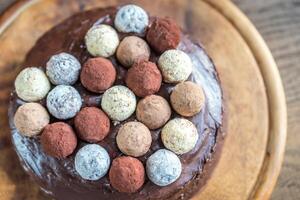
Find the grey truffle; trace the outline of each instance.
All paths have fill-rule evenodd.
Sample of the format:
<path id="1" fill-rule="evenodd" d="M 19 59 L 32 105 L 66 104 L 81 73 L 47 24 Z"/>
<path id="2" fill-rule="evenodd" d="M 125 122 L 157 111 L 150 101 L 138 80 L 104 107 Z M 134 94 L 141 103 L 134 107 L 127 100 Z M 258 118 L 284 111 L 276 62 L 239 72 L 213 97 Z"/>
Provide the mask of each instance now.
<path id="1" fill-rule="evenodd" d="M 57 85 L 71 85 L 75 83 L 78 79 L 81 67 L 81 65 L 79 61 L 72 55 L 67 53 L 61 53 L 51 57 L 49 61 L 47 62 L 46 67 L 46 73 L 50 80 L 52 84 Z"/>
<path id="2" fill-rule="evenodd" d="M 168 150 L 164 149 L 160 149 L 153 154 L 149 157 L 146 163 L 146 169 L 148 177 L 153 183 L 159 186 L 165 186 L 169 185 L 177 180 L 180 176 L 182 171 L 182 167 L 181 163 L 179 159 L 175 154 Z"/>
<path id="3" fill-rule="evenodd" d="M 138 6 L 134 5 L 130 4 L 132 5 L 128 5 L 124 6 L 117 12 L 114 23 L 118 31 L 127 33 L 132 32 L 141 34 L 144 33 L 149 22 L 149 18 L 145 10 Z"/>
<path id="4" fill-rule="evenodd" d="M 74 117 L 79 111 L 82 105 L 82 100 L 80 95 L 76 89 L 70 86 L 63 85 L 59 85 L 50 91 L 47 97 L 47 107 L 49 111 L 52 115 L 58 119 L 68 119 Z"/>
<path id="5" fill-rule="evenodd" d="M 75 157 L 75 169 L 80 176 L 84 179 L 93 181 L 98 180 L 107 174 L 110 164 L 110 159 L 109 155 L 105 149 L 99 145 L 95 144 L 90 144 L 81 148 L 77 153 Z"/>

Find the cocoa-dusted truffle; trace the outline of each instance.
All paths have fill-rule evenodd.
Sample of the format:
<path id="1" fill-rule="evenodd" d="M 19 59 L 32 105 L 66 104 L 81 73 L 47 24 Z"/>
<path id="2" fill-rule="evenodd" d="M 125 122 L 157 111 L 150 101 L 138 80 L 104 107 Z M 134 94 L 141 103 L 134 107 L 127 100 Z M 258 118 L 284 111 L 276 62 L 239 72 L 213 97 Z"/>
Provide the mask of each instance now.
<path id="1" fill-rule="evenodd" d="M 36 101 L 38 101 L 42 99 L 46 96 L 50 89 L 50 83 L 46 75 L 41 69 L 34 67 L 29 67 L 31 68 L 26 68 L 21 71 L 18 75 L 15 81 L 15 87 L 18 97 L 25 101 L 31 102 Z"/>
<path id="2" fill-rule="evenodd" d="M 50 80 L 54 85 L 71 85 L 75 83 L 78 79 L 81 67 L 81 66 L 80 62 L 72 55 L 64 52 L 59 54 L 52 56 L 46 65 L 46 73 Z"/>
<path id="3" fill-rule="evenodd" d="M 138 6 L 131 4 L 124 6 L 120 8 L 115 17 L 114 25 L 118 30 L 118 31 L 126 33 L 135 32 L 133 33 L 143 34 L 149 22 L 149 19 L 147 14 L 144 9 Z"/>
<path id="4" fill-rule="evenodd" d="M 139 101 L 136 112 L 137 119 L 143 123 L 149 128 L 151 129 L 155 129 L 159 128 L 165 124 L 169 119 L 171 115 L 171 109 L 168 102 L 162 97 L 157 95 L 150 95 Z"/>
<path id="5" fill-rule="evenodd" d="M 88 60 L 86 62 L 83 66 L 80 77 L 82 83 L 84 87 L 93 92 L 100 93 L 106 90 L 113 85 L 114 82 L 116 78 L 116 70 L 110 60 L 103 58 L 99 57 L 97 58 L 91 58 Z"/>
<path id="6" fill-rule="evenodd" d="M 162 141 L 165 147 L 170 150 L 177 154 L 184 154 L 192 150 L 195 146 L 197 142 L 198 138 L 198 134 L 197 129 L 193 123 L 186 119 L 182 118 L 177 118 L 170 120 L 163 128 L 161 134 Z"/>
<path id="7" fill-rule="evenodd" d="M 39 134 L 45 126 L 49 124 L 50 118 L 48 113 L 46 109 L 41 105 L 37 103 L 26 103 L 21 106 L 20 106 L 15 114 L 14 119 L 14 123 L 19 132 L 23 135 L 29 137 Z"/>
<path id="8" fill-rule="evenodd" d="M 136 63 L 128 70 L 128 72 L 126 78 L 126 83 L 127 85 L 137 96 L 142 97 L 153 94 L 159 91 L 160 87 L 161 87 L 162 77 L 160 72 L 155 63 L 153 63 L 149 61 L 140 61 Z"/>
<path id="9" fill-rule="evenodd" d="M 204 105 L 205 101 L 205 97 L 202 89 L 201 86 L 195 83 L 189 81 L 177 84 L 172 93 L 170 98 L 172 106 L 176 112 L 183 116 L 189 117 L 193 116 L 201 111 L 201 110 Z"/>
<path id="10" fill-rule="evenodd" d="M 129 122 L 125 124 L 119 129 L 118 134 L 116 138 L 117 144 L 120 150 L 125 154 L 130 156 L 137 157 L 144 155 L 149 149 L 151 145 L 152 139 L 151 134 L 148 128 L 143 124 L 139 122 Z"/>
<path id="11" fill-rule="evenodd" d="M 146 169 L 148 177 L 153 183 L 159 186 L 165 186 L 169 185 L 174 182 L 180 177 L 182 170 L 182 166 L 179 158 L 172 152 L 168 150 L 164 149 L 160 149 L 153 154 L 149 157 L 146 163 Z"/>
<path id="12" fill-rule="evenodd" d="M 193 67 L 192 62 L 189 56 L 184 52 L 180 50 L 174 49 L 170 50 L 168 50 L 163 53 L 159 58 L 158 63 L 158 65 L 162 73 L 164 81 L 168 83 L 175 83 L 182 82 L 188 79 L 188 78 L 192 72 Z"/>
<path id="13" fill-rule="evenodd" d="M 124 157 L 119 157 L 113 160 L 109 175 L 110 182 L 113 187 L 120 192 L 127 193 L 132 193 L 136 192 L 141 188 L 144 183 L 145 177 L 145 172 L 143 164 L 137 159 L 132 157 L 128 157 L 122 156 Z"/>
<path id="14" fill-rule="evenodd" d="M 41 143 L 44 150 L 48 155 L 61 159 L 66 157 L 72 154 L 75 149 L 77 145 L 77 139 L 72 127 L 67 124 L 63 122 L 57 122 L 46 126 L 43 131 L 41 137 Z"/>
<path id="15" fill-rule="evenodd" d="M 102 140 L 106 137 L 109 132 L 110 128 L 110 121 L 106 114 L 101 110 L 95 107 L 86 107 L 81 110 L 76 116 L 74 122 L 78 135 L 81 139 L 92 143 L 97 142 Z"/>
<path id="16" fill-rule="evenodd" d="M 117 55 L 118 60 L 122 65 L 126 67 L 130 67 L 136 62 L 140 60 L 149 60 L 150 54 L 150 49 L 147 43 L 142 39 L 136 36 L 128 36 L 123 39 L 120 44 L 117 50 L 116 57 Z"/>
<path id="17" fill-rule="evenodd" d="M 110 164 L 110 159 L 109 155 L 105 149 L 99 145 L 95 144 L 88 144 L 80 149 L 77 153 L 75 157 L 75 168 L 78 174 L 84 179 L 93 181 L 98 180 L 107 174 Z"/>
<path id="18" fill-rule="evenodd" d="M 79 112 L 82 105 L 82 100 L 80 95 L 76 89 L 71 86 L 63 85 L 59 85 L 50 91 L 47 97 L 47 107 L 49 111 L 52 115 L 58 119 L 68 119 L 73 117 Z"/>
<path id="19" fill-rule="evenodd" d="M 178 45 L 180 41 L 180 29 L 177 25 L 172 19 L 168 18 L 155 18 L 150 27 L 148 30 L 146 38 L 149 43 L 157 52 L 162 53 L 167 50 L 171 49 L 175 49 Z"/>
<path id="20" fill-rule="evenodd" d="M 123 121 L 128 118 L 135 112 L 136 106 L 136 98 L 133 92 L 126 87 L 121 85 L 117 85 L 112 87 L 105 92 L 102 97 L 101 104 L 102 109 L 106 112 L 111 119 L 115 121 Z"/>
<path id="21" fill-rule="evenodd" d="M 108 25 L 104 24 L 99 24 L 101 25 L 94 25 L 94 26 L 90 28 L 85 37 L 85 43 L 88 51 L 91 55 L 96 56 L 108 57 L 112 56 L 115 52 L 119 44 L 119 38 L 117 33 L 115 29 L 112 27 Z"/>

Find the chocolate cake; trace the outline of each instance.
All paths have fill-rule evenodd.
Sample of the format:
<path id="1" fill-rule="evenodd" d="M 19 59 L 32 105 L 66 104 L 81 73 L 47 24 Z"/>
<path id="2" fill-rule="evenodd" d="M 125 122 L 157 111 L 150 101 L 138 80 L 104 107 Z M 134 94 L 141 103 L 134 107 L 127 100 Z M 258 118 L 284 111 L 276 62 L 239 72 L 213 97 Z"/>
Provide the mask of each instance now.
<path id="1" fill-rule="evenodd" d="M 25 69 L 17 77 L 9 108 L 9 116 L 13 143 L 23 168 L 37 183 L 43 191 L 53 198 L 59 200 L 71 199 L 76 200 L 105 200 L 188 199 L 201 189 L 209 172 L 213 169 L 214 156 L 216 147 L 220 138 L 220 127 L 222 123 L 222 93 L 215 66 L 201 45 L 193 42 L 191 38 L 180 29 L 172 19 L 149 16 L 142 8 L 132 5 L 114 8 L 96 9 L 76 14 L 53 28 L 40 38 L 28 53 L 23 65 Z"/>

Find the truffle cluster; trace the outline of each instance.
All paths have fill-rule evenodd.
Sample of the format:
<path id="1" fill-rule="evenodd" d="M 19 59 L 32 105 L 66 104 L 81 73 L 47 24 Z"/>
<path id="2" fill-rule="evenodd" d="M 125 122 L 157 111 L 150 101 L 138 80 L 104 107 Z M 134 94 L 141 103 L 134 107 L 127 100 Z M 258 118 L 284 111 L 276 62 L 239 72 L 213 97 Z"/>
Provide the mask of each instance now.
<path id="1" fill-rule="evenodd" d="M 76 152 L 74 166 L 79 176 L 83 179 L 94 181 L 100 179 L 108 174 L 111 185 L 119 192 L 130 193 L 136 192 L 143 186 L 146 175 L 155 184 L 159 186 L 166 186 L 172 184 L 180 177 L 182 169 L 180 155 L 190 152 L 195 148 L 198 140 L 198 130 L 192 122 L 184 117 L 191 117 L 199 113 L 205 104 L 205 96 L 200 85 L 187 81 L 192 72 L 193 66 L 190 57 L 183 51 L 176 49 L 180 41 L 180 30 L 174 21 L 168 18 L 156 18 L 150 23 L 148 14 L 141 8 L 135 5 L 127 5 L 120 8 L 116 14 L 113 26 L 105 24 L 95 25 L 86 33 L 85 40 L 86 49 L 91 56 L 85 63 L 80 63 L 73 55 L 64 52 L 52 56 L 47 63 L 44 71 L 42 67 L 33 67 L 24 69 L 16 78 L 15 85 L 17 96 L 26 102 L 18 108 L 14 118 L 15 126 L 23 136 L 33 137 L 41 133 L 40 141 L 45 153 L 58 159 L 63 159 L 73 154 L 77 146 L 78 138 L 89 143 L 99 143 L 110 133 L 111 121 L 121 123 L 116 138 L 116 143 L 119 149 L 124 155 L 112 160 L 106 149 L 97 144 L 89 144 L 84 146 Z M 102 97 L 99 107 L 82 107 L 82 99 L 80 94 L 73 85 L 79 81 L 86 90 Z M 146 160 L 146 169 L 139 158 L 148 152 L 152 143 L 152 137 L 151 130 L 162 128 L 161 139 L 166 149 L 159 149 Z M 111 60 L 111 56 L 115 56 L 120 64 L 127 70 L 125 85 L 115 85 L 115 81 L 118 76 L 117 71 Z M 177 84 L 170 93 L 170 106 L 167 100 L 158 94 L 163 81 L 166 84 Z M 74 119 L 74 127 L 63 121 L 50 124 L 50 115 L 58 120 Z M 160 57 L 157 62 L 150 60 L 151 54 L 151 46 Z M 123 122 L 135 113 L 137 121 Z M 172 111 L 171 106 L 181 117 L 171 118 Z M 128 34 L 120 43 L 119 32 Z M 38 102 L 46 97 L 46 108 Z"/>

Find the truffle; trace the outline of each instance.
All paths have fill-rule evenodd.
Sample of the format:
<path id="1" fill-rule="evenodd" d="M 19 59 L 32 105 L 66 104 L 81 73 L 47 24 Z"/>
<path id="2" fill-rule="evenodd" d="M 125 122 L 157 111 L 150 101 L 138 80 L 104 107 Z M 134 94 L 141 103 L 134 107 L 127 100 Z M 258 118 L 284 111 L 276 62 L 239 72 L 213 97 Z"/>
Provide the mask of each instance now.
<path id="1" fill-rule="evenodd" d="M 177 47 L 180 41 L 180 29 L 177 25 L 172 19 L 168 18 L 155 18 L 153 22 L 151 24 L 149 28 L 147 33 L 146 38 L 149 43 L 157 52 L 162 53 L 167 50 L 174 49 Z"/>
<path id="2" fill-rule="evenodd" d="M 134 33 L 143 34 L 145 31 L 149 23 L 149 18 L 147 14 L 144 10 L 144 9 L 138 6 L 134 5 L 130 4 L 132 5 L 127 5 L 120 8 L 116 14 L 114 23 L 117 30 L 121 32 L 128 33 L 132 32 Z"/>
<path id="3" fill-rule="evenodd" d="M 133 92 L 126 87 L 121 85 L 117 85 L 112 87 L 105 92 L 102 97 L 101 106 L 102 108 L 111 119 L 115 121 L 123 121 L 131 116 L 134 112 L 136 108 L 136 98 Z"/>
<path id="4" fill-rule="evenodd" d="M 171 109 L 168 102 L 162 97 L 157 95 L 150 95 L 139 101 L 138 106 L 137 104 L 136 115 L 138 120 L 145 124 L 148 128 L 153 129 L 157 129 L 163 126 L 169 119 L 171 115 Z"/>
<path id="5" fill-rule="evenodd" d="M 183 116 L 190 117 L 195 115 L 200 112 L 205 102 L 205 97 L 203 91 L 201 87 L 195 83 L 189 81 L 177 84 L 172 93 L 170 98 L 172 106 L 176 112 Z"/>
<path id="6" fill-rule="evenodd" d="M 41 144 L 44 150 L 44 152 L 53 157 L 55 157 L 59 159 L 65 158 L 73 153 L 77 145 L 77 139 L 72 127 L 65 123 L 61 122 L 57 122 L 46 126 L 43 131 L 41 137 Z"/>
<path id="7" fill-rule="evenodd" d="M 95 107 L 86 107 L 81 110 L 76 116 L 74 122 L 78 135 L 82 140 L 93 143 L 98 142 L 102 140 L 106 137 L 109 132 L 110 128 L 110 121 L 109 119 L 103 111 Z"/>
<path id="8" fill-rule="evenodd" d="M 46 67 L 46 73 L 50 80 L 52 84 L 57 85 L 71 85 L 75 83 L 78 79 L 81 67 L 81 65 L 77 59 L 72 55 L 67 53 L 61 53 L 51 57 L 49 61 L 47 62 Z"/>
<path id="9" fill-rule="evenodd" d="M 58 119 L 68 119 L 74 117 L 80 109 L 82 105 L 82 100 L 80 95 L 76 89 L 70 86 L 63 85 L 59 85 L 50 91 L 47 97 L 47 107 L 49 111 L 52 115 Z"/>
<path id="10" fill-rule="evenodd" d="M 84 179 L 94 181 L 101 179 L 102 177 L 106 175 L 109 169 L 110 163 L 110 159 L 109 155 L 105 149 L 99 145 L 95 144 L 88 144 L 81 148 L 77 153 L 75 157 L 75 169 L 80 176 Z"/>
<path id="11" fill-rule="evenodd" d="M 34 136 L 38 134 L 42 131 L 45 126 L 49 124 L 50 118 L 48 113 L 46 109 L 41 105 L 37 103 L 25 103 L 17 109 L 17 110 L 14 117 L 14 123 L 19 132 L 24 136 L 30 137 Z"/>
<path id="12" fill-rule="evenodd" d="M 160 72 L 155 63 L 153 63 L 149 61 L 140 61 L 138 62 L 137 62 L 128 70 L 126 78 L 126 83 L 127 85 L 137 96 L 142 97 L 153 94 L 159 91 L 160 87 L 161 87 L 162 77 Z"/>
<path id="13" fill-rule="evenodd" d="M 174 182 L 180 177 L 182 170 L 181 162 L 180 161 L 178 157 L 172 152 L 165 149 L 160 149 L 153 154 L 149 157 L 146 163 L 146 169 L 148 177 L 153 183 L 159 186 L 165 186 L 169 185 Z"/>
<path id="14" fill-rule="evenodd" d="M 100 25 L 96 25 L 91 28 L 87 33 L 85 37 L 85 42 L 87 49 L 91 55 L 96 56 L 108 57 L 112 56 L 115 52 L 119 44 L 119 38 L 117 33 L 114 28 L 108 25 L 102 24 Z"/>
<path id="15" fill-rule="evenodd" d="M 151 145 L 152 139 L 151 134 L 148 128 L 143 124 L 139 122 L 128 122 L 122 126 L 119 130 L 116 138 L 117 144 L 120 150 L 125 154 L 130 156 L 137 157 L 144 155 L 149 149 Z"/>
<path id="16" fill-rule="evenodd" d="M 161 134 L 162 141 L 165 147 L 170 150 L 177 154 L 184 154 L 192 150 L 195 146 L 197 142 L 198 138 L 198 133 L 196 128 L 194 124 L 188 120 L 183 118 L 177 118 L 170 120 L 163 128 Z"/>
<path id="17" fill-rule="evenodd" d="M 97 58 L 91 58 L 85 62 L 85 63 L 81 72 L 80 78 L 82 83 L 84 87 L 93 92 L 100 93 L 106 90 L 113 85 L 114 82 L 116 78 L 116 70 L 110 60 L 103 58 L 99 57 Z"/>
<path id="18" fill-rule="evenodd" d="M 122 65 L 126 67 L 130 67 L 136 62 L 140 60 L 149 60 L 150 56 L 150 49 L 147 43 L 142 39 L 136 36 L 128 36 L 123 39 L 118 47 L 116 55 L 118 60 Z"/>
<path id="19" fill-rule="evenodd" d="M 190 58 L 187 54 L 180 50 L 166 50 L 160 57 L 158 61 L 158 64 L 161 71 L 165 82 L 170 83 L 175 83 L 182 82 L 188 79 L 188 78 L 192 72 L 192 63 Z"/>
<path id="20" fill-rule="evenodd" d="M 21 71 L 17 77 L 15 81 L 15 87 L 18 97 L 25 101 L 31 102 L 34 101 L 38 101 L 42 99 L 46 96 L 50 89 L 50 83 L 46 75 L 41 69 L 34 67 L 29 67 L 31 68 L 26 68 Z"/>
<path id="21" fill-rule="evenodd" d="M 113 160 L 111 168 L 109 172 L 109 176 L 110 182 L 113 187 L 120 192 L 127 193 L 132 193 L 136 192 L 141 188 L 144 183 L 145 179 L 145 170 L 143 165 L 138 159 L 130 157 L 128 157 L 122 156 L 124 157 L 119 157 Z"/>

